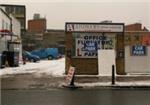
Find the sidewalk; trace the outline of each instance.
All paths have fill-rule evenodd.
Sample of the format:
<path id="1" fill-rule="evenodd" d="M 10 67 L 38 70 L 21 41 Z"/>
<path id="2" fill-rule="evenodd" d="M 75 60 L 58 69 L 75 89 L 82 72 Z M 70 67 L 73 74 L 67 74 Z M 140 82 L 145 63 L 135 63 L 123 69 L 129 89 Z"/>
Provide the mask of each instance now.
<path id="1" fill-rule="evenodd" d="M 79 82 L 75 84 L 78 86 L 81 86 L 85 88 L 149 88 L 150 90 L 150 75 L 143 75 L 139 74 L 137 75 L 117 75 L 115 78 L 115 84 L 112 84 L 112 77 L 110 76 L 86 76 L 88 77 L 84 76 L 80 76 L 75 79 Z"/>
<path id="2" fill-rule="evenodd" d="M 64 76 L 65 70 L 65 58 L 60 58 L 62 59 L 54 60 L 41 60 L 41 61 L 37 63 L 33 63 L 29 62 L 25 65 L 20 65 L 20 67 L 10 68 L 12 67 L 1 69 L 0 68 L 1 87 L 3 89 L 40 89 L 59 88 L 63 88 L 62 85 L 65 84 L 65 74 Z M 132 87 L 145 88 L 150 88 L 150 74 L 142 75 L 144 74 L 135 74 L 131 75 L 116 75 L 116 81 L 115 85 L 112 85 L 111 82 L 111 76 L 107 76 L 89 75 L 76 75 L 75 78 L 75 85 L 80 86 L 81 86 L 84 88 L 128 88 Z"/>
<path id="3" fill-rule="evenodd" d="M 75 76 L 75 84 L 76 86 L 80 86 L 84 89 L 92 88 L 105 89 L 109 89 L 134 88 L 145 88 L 150 89 L 150 75 L 133 75 L 117 76 L 116 79 L 115 85 L 112 85 L 111 82 L 111 77 L 109 76 L 99 76 L 89 75 L 91 76 L 85 75 L 81 75 L 79 76 Z M 59 88 L 63 88 L 62 85 L 65 84 L 65 76 L 58 76 L 44 75 L 36 76 L 38 75 L 28 74 L 17 74 L 15 75 L 11 75 L 2 77 L 1 80 L 1 88 L 4 89 L 42 89 Z"/>

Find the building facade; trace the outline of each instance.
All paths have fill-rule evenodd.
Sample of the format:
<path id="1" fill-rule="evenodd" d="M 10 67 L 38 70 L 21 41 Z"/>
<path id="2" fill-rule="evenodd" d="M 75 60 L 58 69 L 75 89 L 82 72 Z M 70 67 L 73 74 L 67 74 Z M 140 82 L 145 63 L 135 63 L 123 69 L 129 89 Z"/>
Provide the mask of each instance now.
<path id="1" fill-rule="evenodd" d="M 150 73 L 150 65 L 149 67 L 150 63 L 150 31 L 144 27 L 145 28 L 142 28 L 142 24 L 140 23 L 134 23 L 136 24 L 127 25 L 125 29 L 126 29 L 125 34 L 125 72 L 128 73 L 141 73 L 145 74 Z"/>
<path id="2" fill-rule="evenodd" d="M 11 35 L 8 34 L 4 35 L 4 31 L 2 30 L 7 30 L 11 32 L 12 22 L 12 20 L 6 12 L 1 8 L 0 9 L 0 18 L 1 16 L 0 21 L 0 32 L 1 30 L 0 35 L 0 53 L 4 52 L 2 51 L 7 51 L 8 50 L 7 45 L 7 41 L 10 40 L 11 40 Z"/>
<path id="3" fill-rule="evenodd" d="M 118 32 L 118 29 L 122 29 L 123 28 L 117 26 L 119 24 L 112 23 L 94 23 L 66 23 L 66 48 L 65 52 L 66 56 L 66 74 L 68 71 L 70 66 L 74 66 L 76 69 L 76 74 L 83 75 L 104 75 L 105 73 L 111 75 L 111 68 L 112 64 L 114 64 L 116 69 L 116 73 L 119 75 L 124 75 L 130 73 L 141 73 L 145 74 L 150 73 L 150 32 L 146 27 L 142 27 L 142 23 L 138 23 L 127 25 L 125 26 L 122 31 Z M 120 24 L 122 27 L 125 25 L 121 24 Z M 109 62 L 111 65 L 108 66 Z"/>
<path id="4" fill-rule="evenodd" d="M 28 21 L 28 31 L 27 29 L 26 34 L 27 35 L 23 36 L 23 49 L 26 50 L 30 51 L 33 50 L 39 49 L 43 47 L 42 45 L 43 37 L 43 36 L 46 31 L 46 18 L 40 17 L 40 14 L 34 14 L 33 19 L 29 20 Z"/>
<path id="5" fill-rule="evenodd" d="M 25 5 L 13 5 L 1 4 L 2 8 L 3 6 L 7 14 L 11 14 L 20 22 L 21 26 L 21 35 L 25 35 L 24 34 L 26 30 L 26 9 Z"/>
<path id="6" fill-rule="evenodd" d="M 28 23 L 28 32 L 31 33 L 44 33 L 46 30 L 46 19 L 44 18 L 36 18 L 32 20 L 29 20 Z"/>
<path id="7" fill-rule="evenodd" d="M 51 29 L 47 29 L 46 18 L 41 17 L 40 14 L 34 14 L 33 19 L 28 21 L 28 31 L 24 39 L 28 39 L 24 42 L 27 44 L 24 45 L 24 49 L 27 50 L 34 50 L 42 48 L 58 48 L 59 52 L 59 53 L 64 54 L 65 50 L 65 31 L 63 30 Z"/>
<path id="8" fill-rule="evenodd" d="M 10 16 L 12 20 L 12 31 L 13 35 L 10 42 L 9 43 L 9 51 L 12 51 L 19 52 L 19 62 L 23 63 L 22 62 L 22 46 L 21 31 L 21 25 L 19 21 L 19 20 L 14 17 L 12 17 L 14 16 L 10 14 Z"/>
<path id="9" fill-rule="evenodd" d="M 16 60 L 19 62 L 20 61 L 21 63 L 22 59 L 22 51 L 21 36 L 20 38 L 21 33 L 20 31 L 21 27 L 20 22 L 14 17 L 12 16 L 14 15 L 8 14 L 7 13 L 5 10 L 6 9 L 0 8 L 0 17 L 1 15 L 0 24 L 0 52 L 1 54 L 5 54 L 7 59 L 7 61 L 10 57 L 11 56 L 13 59 L 16 56 Z M 16 54 L 16 55 L 12 55 L 12 54 Z M 9 55 L 7 55 L 8 53 Z"/>
<path id="10" fill-rule="evenodd" d="M 68 71 L 70 66 L 74 66 L 76 69 L 76 74 L 79 75 L 99 75 L 99 63 L 98 58 L 99 54 L 98 51 L 105 50 L 111 50 L 116 52 L 115 56 L 115 60 L 116 70 L 117 74 L 125 74 L 124 69 L 124 24 L 122 23 L 79 23 L 73 22 L 71 23 L 66 23 L 66 28 L 65 26 L 66 34 L 66 38 L 65 36 L 66 44 L 66 48 L 65 52 L 66 56 L 66 74 Z M 110 60 L 108 59 L 107 59 L 108 61 Z"/>
<path id="11" fill-rule="evenodd" d="M 42 44 L 44 48 L 53 47 L 58 48 L 59 52 L 59 53 L 64 54 L 65 52 L 65 31 L 63 30 L 54 30 L 50 29 L 52 30 L 48 30 L 44 33 L 43 38 Z"/>
<path id="12" fill-rule="evenodd" d="M 23 45 L 23 50 L 31 51 L 34 50 L 39 49 L 43 47 L 42 45 L 43 37 L 43 33 L 29 33 L 27 31 L 25 37 L 24 35 L 22 39 Z"/>

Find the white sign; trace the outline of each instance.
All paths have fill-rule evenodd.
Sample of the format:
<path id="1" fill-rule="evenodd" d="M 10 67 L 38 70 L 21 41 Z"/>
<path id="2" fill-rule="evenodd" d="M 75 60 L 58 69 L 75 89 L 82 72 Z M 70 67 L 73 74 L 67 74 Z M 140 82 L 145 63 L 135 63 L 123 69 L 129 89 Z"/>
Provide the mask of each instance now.
<path id="1" fill-rule="evenodd" d="M 68 73 L 66 79 L 66 84 L 70 85 L 68 84 L 70 84 L 74 74 L 75 70 L 75 68 L 74 67 L 70 67 L 68 71 Z"/>
<path id="2" fill-rule="evenodd" d="M 98 65 L 99 75 L 102 76 L 111 76 L 112 74 L 112 65 L 116 65 L 115 60 L 116 57 L 114 56 L 116 55 L 115 50 L 98 50 Z"/>
<path id="3" fill-rule="evenodd" d="M 87 24 L 89 23 L 85 24 L 82 24 L 78 23 L 80 24 L 74 23 L 69 23 L 67 24 L 66 25 L 66 31 L 69 32 L 123 32 L 123 29 L 124 25 L 122 24 Z"/>
<path id="4" fill-rule="evenodd" d="M 86 34 L 80 35 L 83 37 L 80 37 L 76 38 L 76 53 L 75 53 L 76 55 L 74 56 L 79 57 L 89 57 L 87 58 L 92 57 L 97 57 L 97 53 L 98 49 L 102 49 L 102 46 L 104 46 L 104 49 L 114 49 L 115 44 L 115 40 L 114 37 L 106 37 L 106 35 L 103 39 L 103 37 L 99 35 L 98 37 L 98 35 L 88 34 L 84 35 Z M 102 45 L 102 40 L 103 42 L 104 45 Z"/>

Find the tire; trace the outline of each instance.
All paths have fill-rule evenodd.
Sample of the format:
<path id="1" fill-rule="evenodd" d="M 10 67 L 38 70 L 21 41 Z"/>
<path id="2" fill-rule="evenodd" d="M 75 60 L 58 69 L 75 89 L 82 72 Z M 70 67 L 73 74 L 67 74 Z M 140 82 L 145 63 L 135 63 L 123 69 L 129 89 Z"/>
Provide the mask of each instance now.
<path id="1" fill-rule="evenodd" d="M 48 56 L 48 58 L 47 56 L 48 60 L 52 60 L 53 58 L 53 56 Z"/>
<path id="2" fill-rule="evenodd" d="M 33 62 L 38 62 L 35 60 L 33 60 Z"/>
<path id="3" fill-rule="evenodd" d="M 29 60 L 32 62 L 36 62 L 37 61 L 33 59 Z"/>

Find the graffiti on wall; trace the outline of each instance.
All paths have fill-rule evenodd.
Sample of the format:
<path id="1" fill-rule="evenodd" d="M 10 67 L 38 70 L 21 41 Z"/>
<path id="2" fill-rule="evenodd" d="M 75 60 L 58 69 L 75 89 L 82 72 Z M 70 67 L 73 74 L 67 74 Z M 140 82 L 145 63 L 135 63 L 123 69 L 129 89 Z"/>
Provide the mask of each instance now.
<path id="1" fill-rule="evenodd" d="M 76 38 L 76 56 L 81 57 L 96 57 L 97 55 L 98 49 L 103 49 L 101 48 L 108 49 L 113 49 L 115 46 L 115 39 L 114 37 L 110 37 L 104 36 L 105 37 L 98 35 L 100 36 L 94 35 L 90 35 L 91 34 L 87 35 L 83 35 L 82 37 L 78 38 Z"/>

